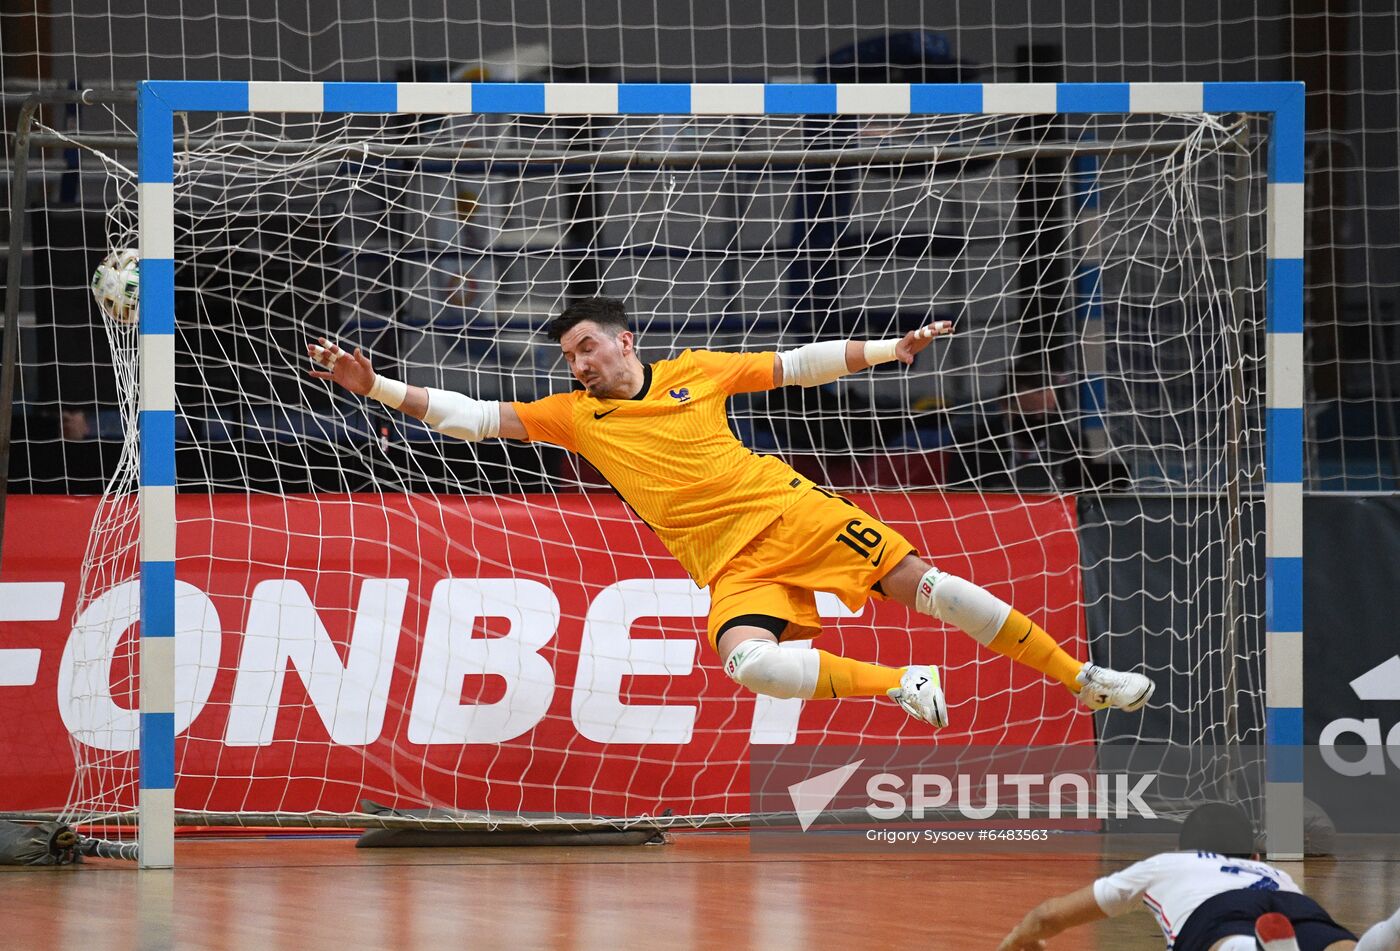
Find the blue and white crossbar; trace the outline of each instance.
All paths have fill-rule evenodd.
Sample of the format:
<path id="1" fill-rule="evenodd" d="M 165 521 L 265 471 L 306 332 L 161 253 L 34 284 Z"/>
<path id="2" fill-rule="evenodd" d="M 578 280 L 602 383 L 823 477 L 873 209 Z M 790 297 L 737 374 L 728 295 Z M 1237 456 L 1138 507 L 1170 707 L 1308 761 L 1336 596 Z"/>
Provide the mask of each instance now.
<path id="1" fill-rule="evenodd" d="M 1151 113 L 1258 113 L 1271 119 L 1268 183 L 1266 502 L 1267 827 L 1271 856 L 1302 856 L 1302 569 L 1304 88 L 1301 83 L 898 84 L 369 83 L 147 81 L 140 85 L 138 119 L 141 274 L 140 350 L 141 628 L 140 840 L 142 865 L 161 868 L 173 865 L 174 751 L 173 719 L 175 566 L 173 160 L 172 115 L 176 112 L 435 113 L 769 115 Z"/>

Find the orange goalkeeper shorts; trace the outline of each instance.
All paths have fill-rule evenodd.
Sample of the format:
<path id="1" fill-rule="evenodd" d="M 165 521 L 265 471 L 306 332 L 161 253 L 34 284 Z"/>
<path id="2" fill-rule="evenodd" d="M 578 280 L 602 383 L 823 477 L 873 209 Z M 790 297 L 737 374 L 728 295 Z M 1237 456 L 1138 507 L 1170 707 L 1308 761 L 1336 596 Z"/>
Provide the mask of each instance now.
<path id="1" fill-rule="evenodd" d="M 870 597 L 884 597 L 872 587 L 906 556 L 915 552 L 914 546 L 896 531 L 848 501 L 813 484 L 792 506 L 751 540 L 716 576 L 710 586 L 711 604 L 708 619 L 708 640 L 716 648 L 718 630 L 728 621 L 747 614 L 769 615 L 789 622 L 781 640 L 807 639 L 820 635 L 823 625 L 815 604 L 815 591 L 834 593 L 851 611 L 860 611 Z"/>

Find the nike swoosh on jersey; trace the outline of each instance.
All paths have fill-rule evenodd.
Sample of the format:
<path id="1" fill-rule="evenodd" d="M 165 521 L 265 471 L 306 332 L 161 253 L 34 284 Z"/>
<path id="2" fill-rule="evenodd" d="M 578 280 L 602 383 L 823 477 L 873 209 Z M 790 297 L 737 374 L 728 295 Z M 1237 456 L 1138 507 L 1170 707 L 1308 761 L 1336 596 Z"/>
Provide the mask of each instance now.
<path id="1" fill-rule="evenodd" d="M 609 410 L 603 413 L 594 412 L 594 416 L 595 420 L 599 420 L 617 411 L 621 407 L 617 407 Z"/>
<path id="2" fill-rule="evenodd" d="M 877 556 L 872 562 L 872 567 L 878 567 L 880 564 L 887 548 L 887 544 L 882 546 L 881 550 Z"/>

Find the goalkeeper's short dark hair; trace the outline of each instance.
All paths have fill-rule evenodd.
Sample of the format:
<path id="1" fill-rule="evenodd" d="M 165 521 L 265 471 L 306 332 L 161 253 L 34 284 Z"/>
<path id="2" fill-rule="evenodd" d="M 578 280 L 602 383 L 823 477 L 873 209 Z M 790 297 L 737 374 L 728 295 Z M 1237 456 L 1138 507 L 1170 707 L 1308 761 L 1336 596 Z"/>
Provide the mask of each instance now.
<path id="1" fill-rule="evenodd" d="M 1180 831 L 1178 842 L 1180 850 L 1211 852 L 1237 858 L 1249 858 L 1256 853 L 1254 828 L 1249 816 L 1237 805 L 1221 802 L 1200 805 L 1188 815 Z"/>
<path id="2" fill-rule="evenodd" d="M 631 330 L 625 302 L 621 299 L 606 297 L 590 297 L 573 301 L 556 317 L 549 321 L 544 330 L 551 339 L 557 342 L 573 327 L 584 321 L 592 321 L 600 327 L 618 333 Z"/>

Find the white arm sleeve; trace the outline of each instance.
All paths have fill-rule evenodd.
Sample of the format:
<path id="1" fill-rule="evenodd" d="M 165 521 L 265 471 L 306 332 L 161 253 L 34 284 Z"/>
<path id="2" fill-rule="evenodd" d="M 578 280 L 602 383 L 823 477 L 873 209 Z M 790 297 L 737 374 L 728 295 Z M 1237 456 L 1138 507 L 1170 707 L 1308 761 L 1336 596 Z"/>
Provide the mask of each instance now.
<path id="1" fill-rule="evenodd" d="M 500 436 L 500 403 L 493 401 L 478 400 L 455 392 L 428 388 L 428 407 L 423 420 L 437 431 L 466 441 L 474 441 Z"/>
<path id="2" fill-rule="evenodd" d="M 847 340 L 818 342 L 804 345 L 779 354 L 783 371 L 783 383 L 787 385 L 814 386 L 832 382 L 848 374 L 846 355 Z"/>

